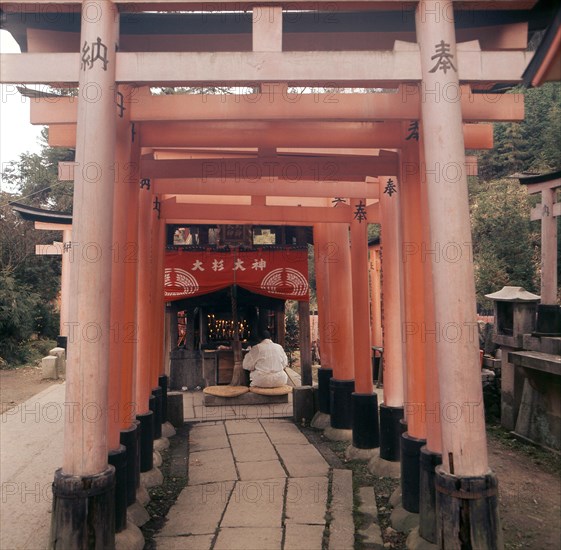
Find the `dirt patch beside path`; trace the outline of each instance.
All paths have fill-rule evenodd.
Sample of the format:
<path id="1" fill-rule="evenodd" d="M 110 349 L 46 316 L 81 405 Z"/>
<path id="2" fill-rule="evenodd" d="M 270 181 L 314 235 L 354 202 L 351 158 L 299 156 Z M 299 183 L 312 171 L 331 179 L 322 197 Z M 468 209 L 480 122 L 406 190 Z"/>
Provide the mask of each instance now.
<path id="1" fill-rule="evenodd" d="M 561 469 L 560 458 L 552 453 L 519 442 L 501 429 L 492 427 L 488 430 L 489 436 L 488 440 L 489 462 L 499 481 L 500 516 L 502 524 L 505 544 L 505 550 L 557 548 L 561 539 L 561 479 L 559 475 Z"/>
<path id="2" fill-rule="evenodd" d="M 52 385 L 62 383 L 64 380 L 50 380 L 42 379 L 42 368 L 39 366 L 27 366 L 17 368 L 0 370 L 0 413 L 3 413 L 23 402 Z"/>

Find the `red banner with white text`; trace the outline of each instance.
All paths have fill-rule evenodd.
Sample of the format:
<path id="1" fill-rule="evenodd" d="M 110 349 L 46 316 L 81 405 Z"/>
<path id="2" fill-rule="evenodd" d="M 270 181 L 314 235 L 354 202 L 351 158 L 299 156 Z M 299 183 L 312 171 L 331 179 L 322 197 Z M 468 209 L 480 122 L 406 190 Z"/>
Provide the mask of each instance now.
<path id="1" fill-rule="evenodd" d="M 248 251 L 180 250 L 166 253 L 164 290 L 166 301 L 174 301 L 210 293 L 235 284 L 254 293 L 286 300 L 308 301 L 308 266 L 307 249 L 282 249 L 276 248 Z"/>

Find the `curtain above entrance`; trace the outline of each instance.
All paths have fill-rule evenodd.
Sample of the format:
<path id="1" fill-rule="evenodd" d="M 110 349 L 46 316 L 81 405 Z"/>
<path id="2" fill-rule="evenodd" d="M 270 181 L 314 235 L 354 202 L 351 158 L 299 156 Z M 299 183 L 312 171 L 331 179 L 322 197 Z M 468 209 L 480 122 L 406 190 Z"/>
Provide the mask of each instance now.
<path id="1" fill-rule="evenodd" d="M 235 284 L 251 292 L 280 299 L 303 301 L 308 301 L 308 266 L 307 249 L 286 249 L 276 248 L 251 251 L 237 251 L 191 250 L 166 252 L 164 289 L 166 301 L 173 301 L 214 292 Z"/>

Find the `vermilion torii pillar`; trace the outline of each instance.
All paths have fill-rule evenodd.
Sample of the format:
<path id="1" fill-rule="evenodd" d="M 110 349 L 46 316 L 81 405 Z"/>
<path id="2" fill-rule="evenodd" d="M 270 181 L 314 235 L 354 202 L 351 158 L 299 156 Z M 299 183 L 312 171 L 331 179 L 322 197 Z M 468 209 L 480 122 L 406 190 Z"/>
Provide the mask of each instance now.
<path id="1" fill-rule="evenodd" d="M 425 380 L 426 394 L 425 399 L 426 445 L 421 448 L 420 467 L 419 535 L 433 544 L 437 541 L 436 524 L 436 505 L 435 468 L 442 463 L 442 443 L 440 421 L 440 403 L 438 381 L 438 370 L 436 356 L 436 341 L 435 334 L 425 334 L 424 343 L 425 371 Z M 432 262 L 423 257 L 421 249 L 421 257 L 424 273 L 424 325 L 430 327 L 435 327 L 434 312 L 434 296 L 432 272 Z M 430 242 L 430 220 L 428 212 L 428 201 L 426 189 L 426 180 L 421 163 L 419 167 L 421 187 L 420 205 L 422 213 L 422 242 Z M 424 159 L 424 149 L 420 139 L 420 159 Z"/>
<path id="2" fill-rule="evenodd" d="M 328 301 L 329 297 L 327 264 L 330 260 L 330 245 L 327 239 L 327 224 L 318 223 L 313 226 L 314 253 L 316 284 L 316 293 L 318 309 L 318 319 L 321 368 L 318 371 L 318 403 L 319 413 L 330 414 L 330 381 L 333 375 L 331 352 L 331 339 Z"/>
<path id="3" fill-rule="evenodd" d="M 79 81 L 76 158 L 78 168 L 75 175 L 73 207 L 73 230 L 74 262 L 70 271 L 69 339 L 68 344 L 66 393 L 65 402 L 73 407 L 73 413 L 65 418 L 63 467 L 55 472 L 51 538 L 51 548 L 109 549 L 114 547 L 114 467 L 108 465 L 107 418 L 109 372 L 110 310 L 114 168 L 116 118 L 115 97 L 116 42 L 118 23 L 118 15 L 112 2 L 104 0 L 86 1 L 82 4 L 81 35 L 81 63 Z"/>
<path id="4" fill-rule="evenodd" d="M 366 205 L 366 198 L 359 201 L 355 199 L 351 203 L 352 207 L 356 209 L 351 225 L 352 298 L 353 312 L 354 357 L 355 391 L 352 395 L 352 442 L 354 447 L 361 449 L 372 449 L 379 446 L 378 405 L 377 396 L 374 392 L 371 354 L 370 304 L 369 296 L 368 263 L 368 219 L 360 210 L 360 205 Z"/>
<path id="5" fill-rule="evenodd" d="M 136 417 L 140 424 L 140 472 L 150 471 L 153 467 L 154 415 L 149 405 L 152 388 L 151 353 L 152 329 L 152 299 L 151 276 L 154 264 L 151 252 L 152 210 L 152 198 L 151 183 L 149 179 L 140 179 L 138 207 L 138 267 L 137 278 L 137 317 L 138 337 L 136 345 L 136 364 L 135 395 Z"/>
<path id="6" fill-rule="evenodd" d="M 354 390 L 354 345 L 353 322 L 353 306 L 351 272 L 351 262 L 349 244 L 349 225 L 344 223 L 330 223 L 327 227 L 327 241 L 332 252 L 327 263 L 328 285 L 328 298 L 327 303 L 329 322 L 327 333 L 331 341 L 333 377 L 330 382 L 330 422 L 332 428 L 350 430 L 352 426 L 351 403 L 351 395 Z"/>
<path id="7" fill-rule="evenodd" d="M 402 265 L 402 242 L 400 222 L 400 186 L 395 178 L 380 178 L 381 253 L 382 275 L 382 310 L 383 346 L 384 350 L 383 367 L 384 401 L 380 406 L 380 457 L 385 460 L 398 461 L 400 457 L 401 422 L 404 410 L 404 353 L 402 333 L 403 327 L 403 288 Z"/>
<path id="8" fill-rule="evenodd" d="M 400 205 L 401 209 L 404 297 L 404 321 L 402 330 L 406 361 L 406 375 L 405 380 L 407 400 L 404 404 L 407 428 L 401 439 L 401 476 L 402 500 L 404 509 L 410 512 L 419 513 L 419 495 L 420 449 L 426 443 L 425 406 L 425 340 L 423 331 L 425 307 L 424 298 L 424 272 L 422 258 L 422 248 L 423 228 L 421 210 L 420 170 L 418 121 L 414 121 L 410 124 L 402 124 L 404 141 L 401 153 L 402 164 Z"/>
<path id="9" fill-rule="evenodd" d="M 450 101 L 450 87 L 459 92 L 458 63 L 452 5 L 450 0 L 420 0 L 416 14 L 416 27 L 421 56 L 422 130 L 426 167 L 427 191 L 431 235 L 430 248 L 438 257 L 433 257 L 434 309 L 435 329 L 438 334 L 436 349 L 441 406 L 442 452 L 443 464 L 436 469 L 438 539 L 439 548 L 502 548 L 502 539 L 498 516 L 497 481 L 488 464 L 477 332 L 474 277 L 471 253 L 471 236 L 461 108 L 459 101 Z M 463 251 L 459 258 L 455 254 L 452 261 L 442 252 L 447 245 L 458 247 Z"/>

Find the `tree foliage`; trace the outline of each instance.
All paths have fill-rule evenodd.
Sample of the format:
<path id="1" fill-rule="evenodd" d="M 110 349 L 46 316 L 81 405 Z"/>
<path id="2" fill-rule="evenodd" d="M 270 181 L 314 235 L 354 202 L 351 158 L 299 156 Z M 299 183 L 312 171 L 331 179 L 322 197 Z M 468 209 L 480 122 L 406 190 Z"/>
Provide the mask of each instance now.
<path id="1" fill-rule="evenodd" d="M 43 132 L 44 144 L 41 154 L 23 153 L 17 161 L 9 164 L 2 174 L 5 191 L 0 192 L 0 356 L 11 365 L 23 362 L 28 358 L 29 349 L 26 344 L 33 336 L 53 338 L 58 334 L 59 315 L 56 301 L 60 288 L 61 257 L 49 256 L 36 256 L 34 245 L 51 243 L 60 239 L 60 232 L 36 231 L 32 222 L 25 221 L 10 207 L 10 202 L 15 201 L 34 206 L 69 212 L 72 206 L 72 182 L 58 182 L 58 162 L 74 160 L 74 150 L 48 147 L 45 132 Z"/>

